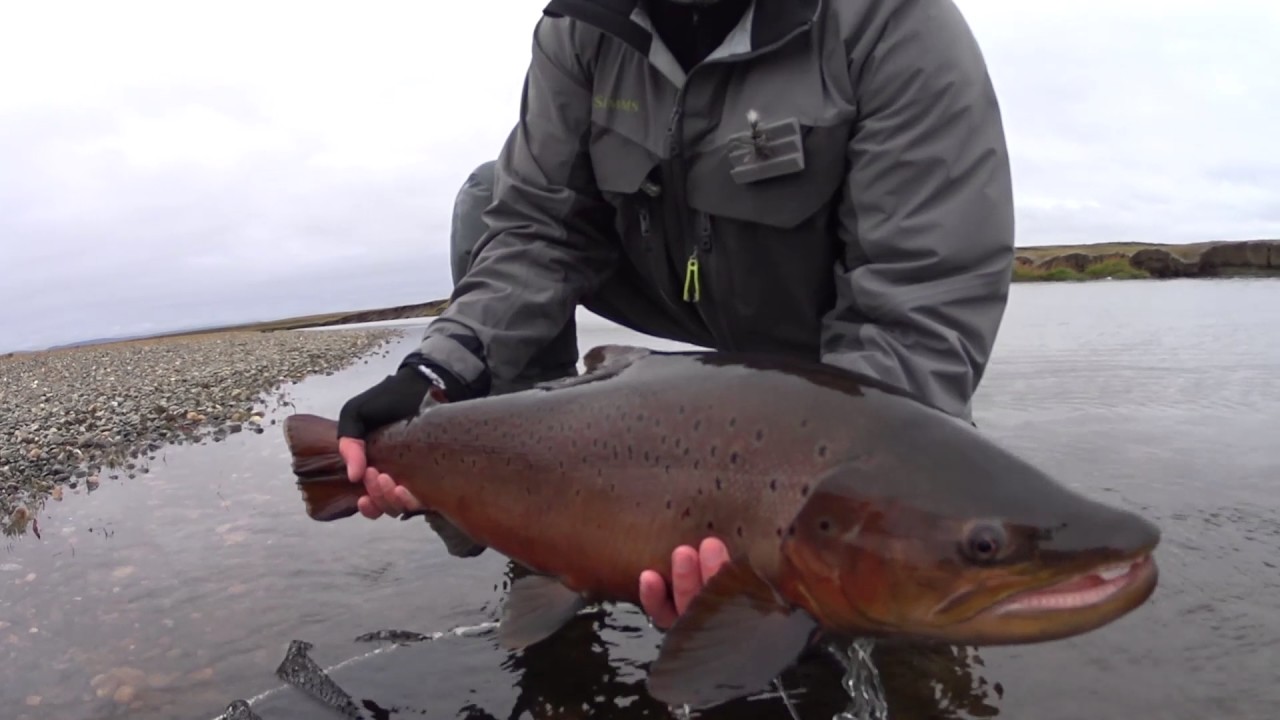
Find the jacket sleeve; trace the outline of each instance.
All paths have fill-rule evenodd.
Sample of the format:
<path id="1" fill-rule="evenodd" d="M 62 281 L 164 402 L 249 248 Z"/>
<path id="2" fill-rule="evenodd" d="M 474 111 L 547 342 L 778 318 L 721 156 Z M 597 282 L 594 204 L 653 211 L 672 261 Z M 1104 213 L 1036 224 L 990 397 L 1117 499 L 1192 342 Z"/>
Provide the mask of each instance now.
<path id="1" fill-rule="evenodd" d="M 850 166 L 839 216 L 845 263 L 836 267 L 836 304 L 823 320 L 822 361 L 863 372 L 910 391 L 928 403 L 966 420 L 971 419 L 970 400 L 986 368 L 1006 306 L 1014 255 L 1014 215 L 1009 161 L 998 104 L 984 61 L 967 24 L 950 0 L 909 0 L 899 3 L 870 50 L 850 59 L 861 112 L 848 148 Z"/>
<path id="2" fill-rule="evenodd" d="M 520 118 L 496 161 L 493 202 L 483 216 L 488 229 L 475 247 L 473 265 L 451 294 L 449 307 L 429 327 L 417 351 L 481 393 L 493 377 L 514 377 L 537 351 L 556 336 L 571 318 L 581 297 L 595 289 L 615 266 L 619 251 L 613 234 L 613 208 L 598 194 L 587 150 L 592 108 L 590 80 L 575 52 L 576 25 L 566 18 L 542 17 L 535 29 L 531 61 L 523 87 Z"/>

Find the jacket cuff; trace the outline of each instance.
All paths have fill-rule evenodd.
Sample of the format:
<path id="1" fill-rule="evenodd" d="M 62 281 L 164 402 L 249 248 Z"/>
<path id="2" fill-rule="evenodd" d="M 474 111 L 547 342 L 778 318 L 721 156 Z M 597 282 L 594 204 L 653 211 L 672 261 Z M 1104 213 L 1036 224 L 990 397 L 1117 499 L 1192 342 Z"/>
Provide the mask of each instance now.
<path id="1" fill-rule="evenodd" d="M 488 394 L 490 390 L 490 377 L 487 369 L 480 365 L 480 371 L 469 377 L 462 375 L 454 369 L 454 365 L 449 364 L 447 351 L 444 358 L 434 352 L 430 345 L 440 345 L 440 343 L 423 343 L 427 350 L 420 349 L 408 354 L 399 365 L 399 369 L 410 367 L 414 369 L 442 390 L 447 400 L 452 402 L 480 397 Z M 471 363 L 479 364 L 475 357 L 462 350 L 465 358 L 470 359 Z"/>

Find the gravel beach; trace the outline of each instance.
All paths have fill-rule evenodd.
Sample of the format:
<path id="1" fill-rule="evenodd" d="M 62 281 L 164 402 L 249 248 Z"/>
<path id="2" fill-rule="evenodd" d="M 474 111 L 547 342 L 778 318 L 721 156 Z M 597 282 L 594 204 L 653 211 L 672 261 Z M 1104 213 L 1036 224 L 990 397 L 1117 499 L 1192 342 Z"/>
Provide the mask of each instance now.
<path id="1" fill-rule="evenodd" d="M 163 445 L 216 441 L 236 432 L 264 432 L 259 423 L 275 389 L 317 373 L 334 373 L 400 335 L 401 331 L 380 329 L 322 331 L 228 332 L 123 342 L 18 355 L 0 359 L 0 524 L 8 536 L 25 531 L 34 512 L 49 498 L 60 498 L 63 487 L 96 486 L 101 477 L 137 476 Z"/>

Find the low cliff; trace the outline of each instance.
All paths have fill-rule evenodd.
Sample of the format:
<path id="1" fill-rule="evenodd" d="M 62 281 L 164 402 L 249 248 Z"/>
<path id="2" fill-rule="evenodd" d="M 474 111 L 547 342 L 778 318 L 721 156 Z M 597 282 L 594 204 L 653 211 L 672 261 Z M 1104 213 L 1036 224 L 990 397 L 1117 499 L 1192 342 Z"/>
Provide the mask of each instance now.
<path id="1" fill-rule="evenodd" d="M 1047 281 L 1060 280 L 1205 277 L 1280 276 L 1280 240 L 1251 240 L 1247 241 L 1220 241 L 1178 245 L 1172 244 L 1139 243 L 1028 247 L 1016 249 L 1014 281 Z"/>

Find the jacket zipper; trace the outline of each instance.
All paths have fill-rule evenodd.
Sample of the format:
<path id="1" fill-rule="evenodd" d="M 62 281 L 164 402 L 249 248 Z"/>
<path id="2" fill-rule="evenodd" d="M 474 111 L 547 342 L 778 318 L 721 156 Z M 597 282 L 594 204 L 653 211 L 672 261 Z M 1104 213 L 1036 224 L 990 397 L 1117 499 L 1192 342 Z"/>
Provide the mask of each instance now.
<path id="1" fill-rule="evenodd" d="M 706 65 L 728 62 L 738 62 L 768 53 L 784 45 L 812 28 L 814 22 L 810 19 L 783 37 L 768 45 L 731 58 L 719 58 L 700 63 L 692 68 L 686 76 L 685 83 L 678 90 L 667 129 L 668 145 L 672 162 L 672 176 L 667 184 L 675 190 L 670 194 L 679 212 L 667 212 L 668 243 L 685 236 L 684 229 L 689 227 L 687 212 L 686 168 L 683 153 L 683 106 L 688 88 L 694 75 Z M 711 221 L 707 213 L 699 212 L 698 236 L 691 248 L 685 244 L 686 258 L 682 299 L 696 307 L 699 315 L 718 342 L 725 343 L 729 340 L 720 323 L 712 323 L 711 310 L 701 303 L 702 264 L 705 257 L 709 257 L 713 248 Z M 673 224 L 677 227 L 675 233 L 670 232 Z"/>

